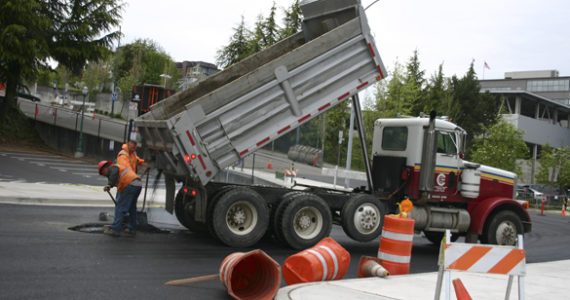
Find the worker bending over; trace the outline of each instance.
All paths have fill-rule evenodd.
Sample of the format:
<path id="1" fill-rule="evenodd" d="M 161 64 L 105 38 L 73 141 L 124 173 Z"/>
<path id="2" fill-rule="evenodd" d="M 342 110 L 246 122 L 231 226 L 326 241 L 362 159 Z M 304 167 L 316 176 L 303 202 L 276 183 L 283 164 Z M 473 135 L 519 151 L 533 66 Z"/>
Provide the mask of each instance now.
<path id="1" fill-rule="evenodd" d="M 117 186 L 117 203 L 115 206 L 115 211 L 113 224 L 109 227 L 104 227 L 104 234 L 115 236 L 119 236 L 122 229 L 122 223 L 125 216 L 129 216 L 128 226 L 123 233 L 129 236 L 134 236 L 136 231 L 136 206 L 138 197 L 141 192 L 142 186 L 141 180 L 139 176 L 129 168 L 118 164 L 114 165 L 109 161 L 101 161 L 98 165 L 99 174 L 108 178 L 108 184 L 104 187 L 104 191 L 108 192 L 112 187 Z"/>

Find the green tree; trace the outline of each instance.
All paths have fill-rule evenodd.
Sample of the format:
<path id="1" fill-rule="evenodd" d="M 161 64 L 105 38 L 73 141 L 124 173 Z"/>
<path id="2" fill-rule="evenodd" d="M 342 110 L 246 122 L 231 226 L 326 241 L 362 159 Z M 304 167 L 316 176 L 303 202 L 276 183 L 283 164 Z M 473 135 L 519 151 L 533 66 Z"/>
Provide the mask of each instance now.
<path id="1" fill-rule="evenodd" d="M 275 2 L 273 2 L 273 4 L 270 10 L 269 16 L 265 19 L 264 26 L 264 47 L 268 47 L 276 43 L 279 39 L 279 34 L 280 30 L 277 24 L 275 19 L 276 13 L 276 9 Z"/>
<path id="2" fill-rule="evenodd" d="M 245 58 L 252 53 L 249 52 L 250 47 L 250 43 L 248 40 L 248 31 L 245 26 L 245 22 L 243 16 L 240 23 L 239 23 L 238 27 L 234 28 L 234 33 L 230 39 L 229 44 L 217 51 L 217 56 L 216 60 L 218 64 L 221 68 L 225 68 Z"/>
<path id="3" fill-rule="evenodd" d="M 291 6 L 284 11 L 285 16 L 283 20 L 284 25 L 280 32 L 280 39 L 283 39 L 297 33 L 301 31 L 302 21 L 301 17 L 302 13 L 300 9 L 299 2 L 300 1 L 296 0 Z"/>
<path id="4" fill-rule="evenodd" d="M 406 91 L 407 95 L 405 96 L 410 103 L 410 112 L 412 116 L 418 116 L 422 112 L 429 113 L 429 111 L 425 111 L 427 102 L 426 91 L 425 89 L 426 81 L 424 77 L 425 75 L 425 70 L 421 70 L 418 54 L 418 50 L 416 49 L 413 54 L 410 58 L 408 63 L 406 66 L 406 75 L 405 79 Z"/>
<path id="5" fill-rule="evenodd" d="M 559 187 L 566 188 L 570 186 L 570 147 L 566 146 L 562 148 L 554 148 L 546 145 L 542 147 L 541 155 L 539 160 L 540 164 L 536 178 L 538 182 L 546 184 L 550 183 L 549 172 L 549 168 L 558 168 L 559 170 L 558 178 L 557 183 Z"/>
<path id="6" fill-rule="evenodd" d="M 489 128 L 498 121 L 498 109 L 497 100 L 487 92 L 483 94 L 480 91 L 480 86 L 476 76 L 472 62 L 468 71 L 461 79 L 457 78 L 457 76 L 453 76 L 451 82 L 451 89 L 452 97 L 448 105 L 449 111 L 445 112 L 456 123 L 468 132 L 467 141 L 467 145 L 471 145 L 472 138 L 484 133 L 485 128 Z M 468 148 L 467 154 L 470 155 L 470 148 Z"/>
<path id="7" fill-rule="evenodd" d="M 0 104 L 0 115 L 3 116 L 16 105 L 17 87 L 25 81 L 35 80 L 38 76 L 39 70 L 43 68 L 48 68 L 48 61 L 53 60 L 64 66 L 76 74 L 80 73 L 87 61 L 96 61 L 110 53 L 109 49 L 113 41 L 119 37 L 119 31 L 110 31 L 120 23 L 120 15 L 123 5 L 120 1 L 112 0 L 85 0 L 67 1 L 61 0 L 45 1 L 12 0 L 3 2 L 0 14 L 0 81 L 6 83 L 6 100 Z"/>
<path id="8" fill-rule="evenodd" d="M 529 155 L 529 150 L 526 144 L 523 140 L 524 132 L 511 124 L 501 120 L 501 121 L 488 127 L 482 129 L 485 133 L 474 137 L 473 144 L 472 161 L 514 172 L 521 175 L 522 171 L 520 167 L 517 163 L 517 159 L 528 159 Z"/>
<path id="9" fill-rule="evenodd" d="M 424 105 L 423 112 L 428 113 L 432 111 L 436 111 L 439 115 L 445 114 L 445 112 L 449 110 L 447 106 L 451 98 L 448 81 L 444 79 L 443 74 L 443 66 L 444 65 L 440 64 L 438 70 L 430 79 L 427 87 L 426 96 L 426 101 Z"/>
<path id="10" fill-rule="evenodd" d="M 399 114 L 404 115 L 410 114 L 410 104 L 407 97 L 410 93 L 409 86 L 405 84 L 406 77 L 405 76 L 402 65 L 396 61 L 394 69 L 391 73 L 391 79 L 385 84 L 382 82 L 377 85 L 376 97 L 377 99 L 376 106 L 376 110 L 379 111 L 379 117 L 388 118 L 395 117 Z"/>
<path id="11" fill-rule="evenodd" d="M 301 27 L 301 21 L 300 16 L 301 12 L 297 0 L 289 9 L 285 11 L 285 26 L 281 30 L 276 21 L 276 6 L 274 1 L 267 18 L 259 14 L 253 30 L 246 28 L 243 16 L 239 25 L 234 29 L 234 33 L 226 46 L 217 51 L 216 61 L 221 68 L 225 68 L 253 54 L 273 45 L 281 39 L 285 38 L 299 31 Z"/>

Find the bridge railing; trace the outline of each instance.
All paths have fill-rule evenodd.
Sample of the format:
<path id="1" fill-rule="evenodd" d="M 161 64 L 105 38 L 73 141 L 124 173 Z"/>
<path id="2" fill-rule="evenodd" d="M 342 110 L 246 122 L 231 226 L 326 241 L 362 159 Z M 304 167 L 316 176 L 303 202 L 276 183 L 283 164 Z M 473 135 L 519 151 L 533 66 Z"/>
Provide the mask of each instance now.
<path id="1" fill-rule="evenodd" d="M 48 105 L 25 100 L 19 100 L 18 104 L 21 110 L 26 116 L 39 122 L 43 122 L 52 125 L 76 131 L 80 131 L 82 115 L 80 110 L 78 111 L 54 105 Z M 129 122 L 110 119 L 111 118 L 91 113 L 85 112 L 83 118 L 83 133 L 119 142 L 124 142 L 130 139 L 129 126 Z"/>

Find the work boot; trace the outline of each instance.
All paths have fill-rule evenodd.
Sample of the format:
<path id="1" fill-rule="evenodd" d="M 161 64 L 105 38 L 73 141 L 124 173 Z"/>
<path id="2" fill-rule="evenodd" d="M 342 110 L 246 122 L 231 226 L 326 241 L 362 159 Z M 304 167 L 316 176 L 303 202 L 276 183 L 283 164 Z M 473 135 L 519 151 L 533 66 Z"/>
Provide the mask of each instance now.
<path id="1" fill-rule="evenodd" d="M 130 237 L 134 237 L 136 236 L 136 232 L 132 231 L 128 228 L 126 228 L 122 231 L 124 232 L 121 232 L 121 236 Z"/>
<path id="2" fill-rule="evenodd" d="M 104 227 L 103 229 L 103 233 L 106 235 L 117 237 L 120 236 L 120 233 L 116 231 L 109 227 Z"/>

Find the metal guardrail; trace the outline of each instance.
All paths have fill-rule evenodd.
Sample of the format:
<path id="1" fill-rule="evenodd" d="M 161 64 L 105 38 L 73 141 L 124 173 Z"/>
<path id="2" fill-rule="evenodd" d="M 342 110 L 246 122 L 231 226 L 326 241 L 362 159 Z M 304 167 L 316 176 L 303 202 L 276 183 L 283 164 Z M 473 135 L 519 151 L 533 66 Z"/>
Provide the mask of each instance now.
<path id="1" fill-rule="evenodd" d="M 76 111 L 53 105 L 47 105 L 35 102 L 24 100 L 19 100 L 18 105 L 23 113 L 28 117 L 37 121 L 64 128 L 76 131 L 80 131 L 81 120 L 82 116 L 81 111 Z M 126 142 L 129 138 L 129 123 L 124 121 L 119 121 L 108 119 L 92 113 L 85 113 L 83 121 L 83 133 L 98 137 L 120 142 Z"/>

